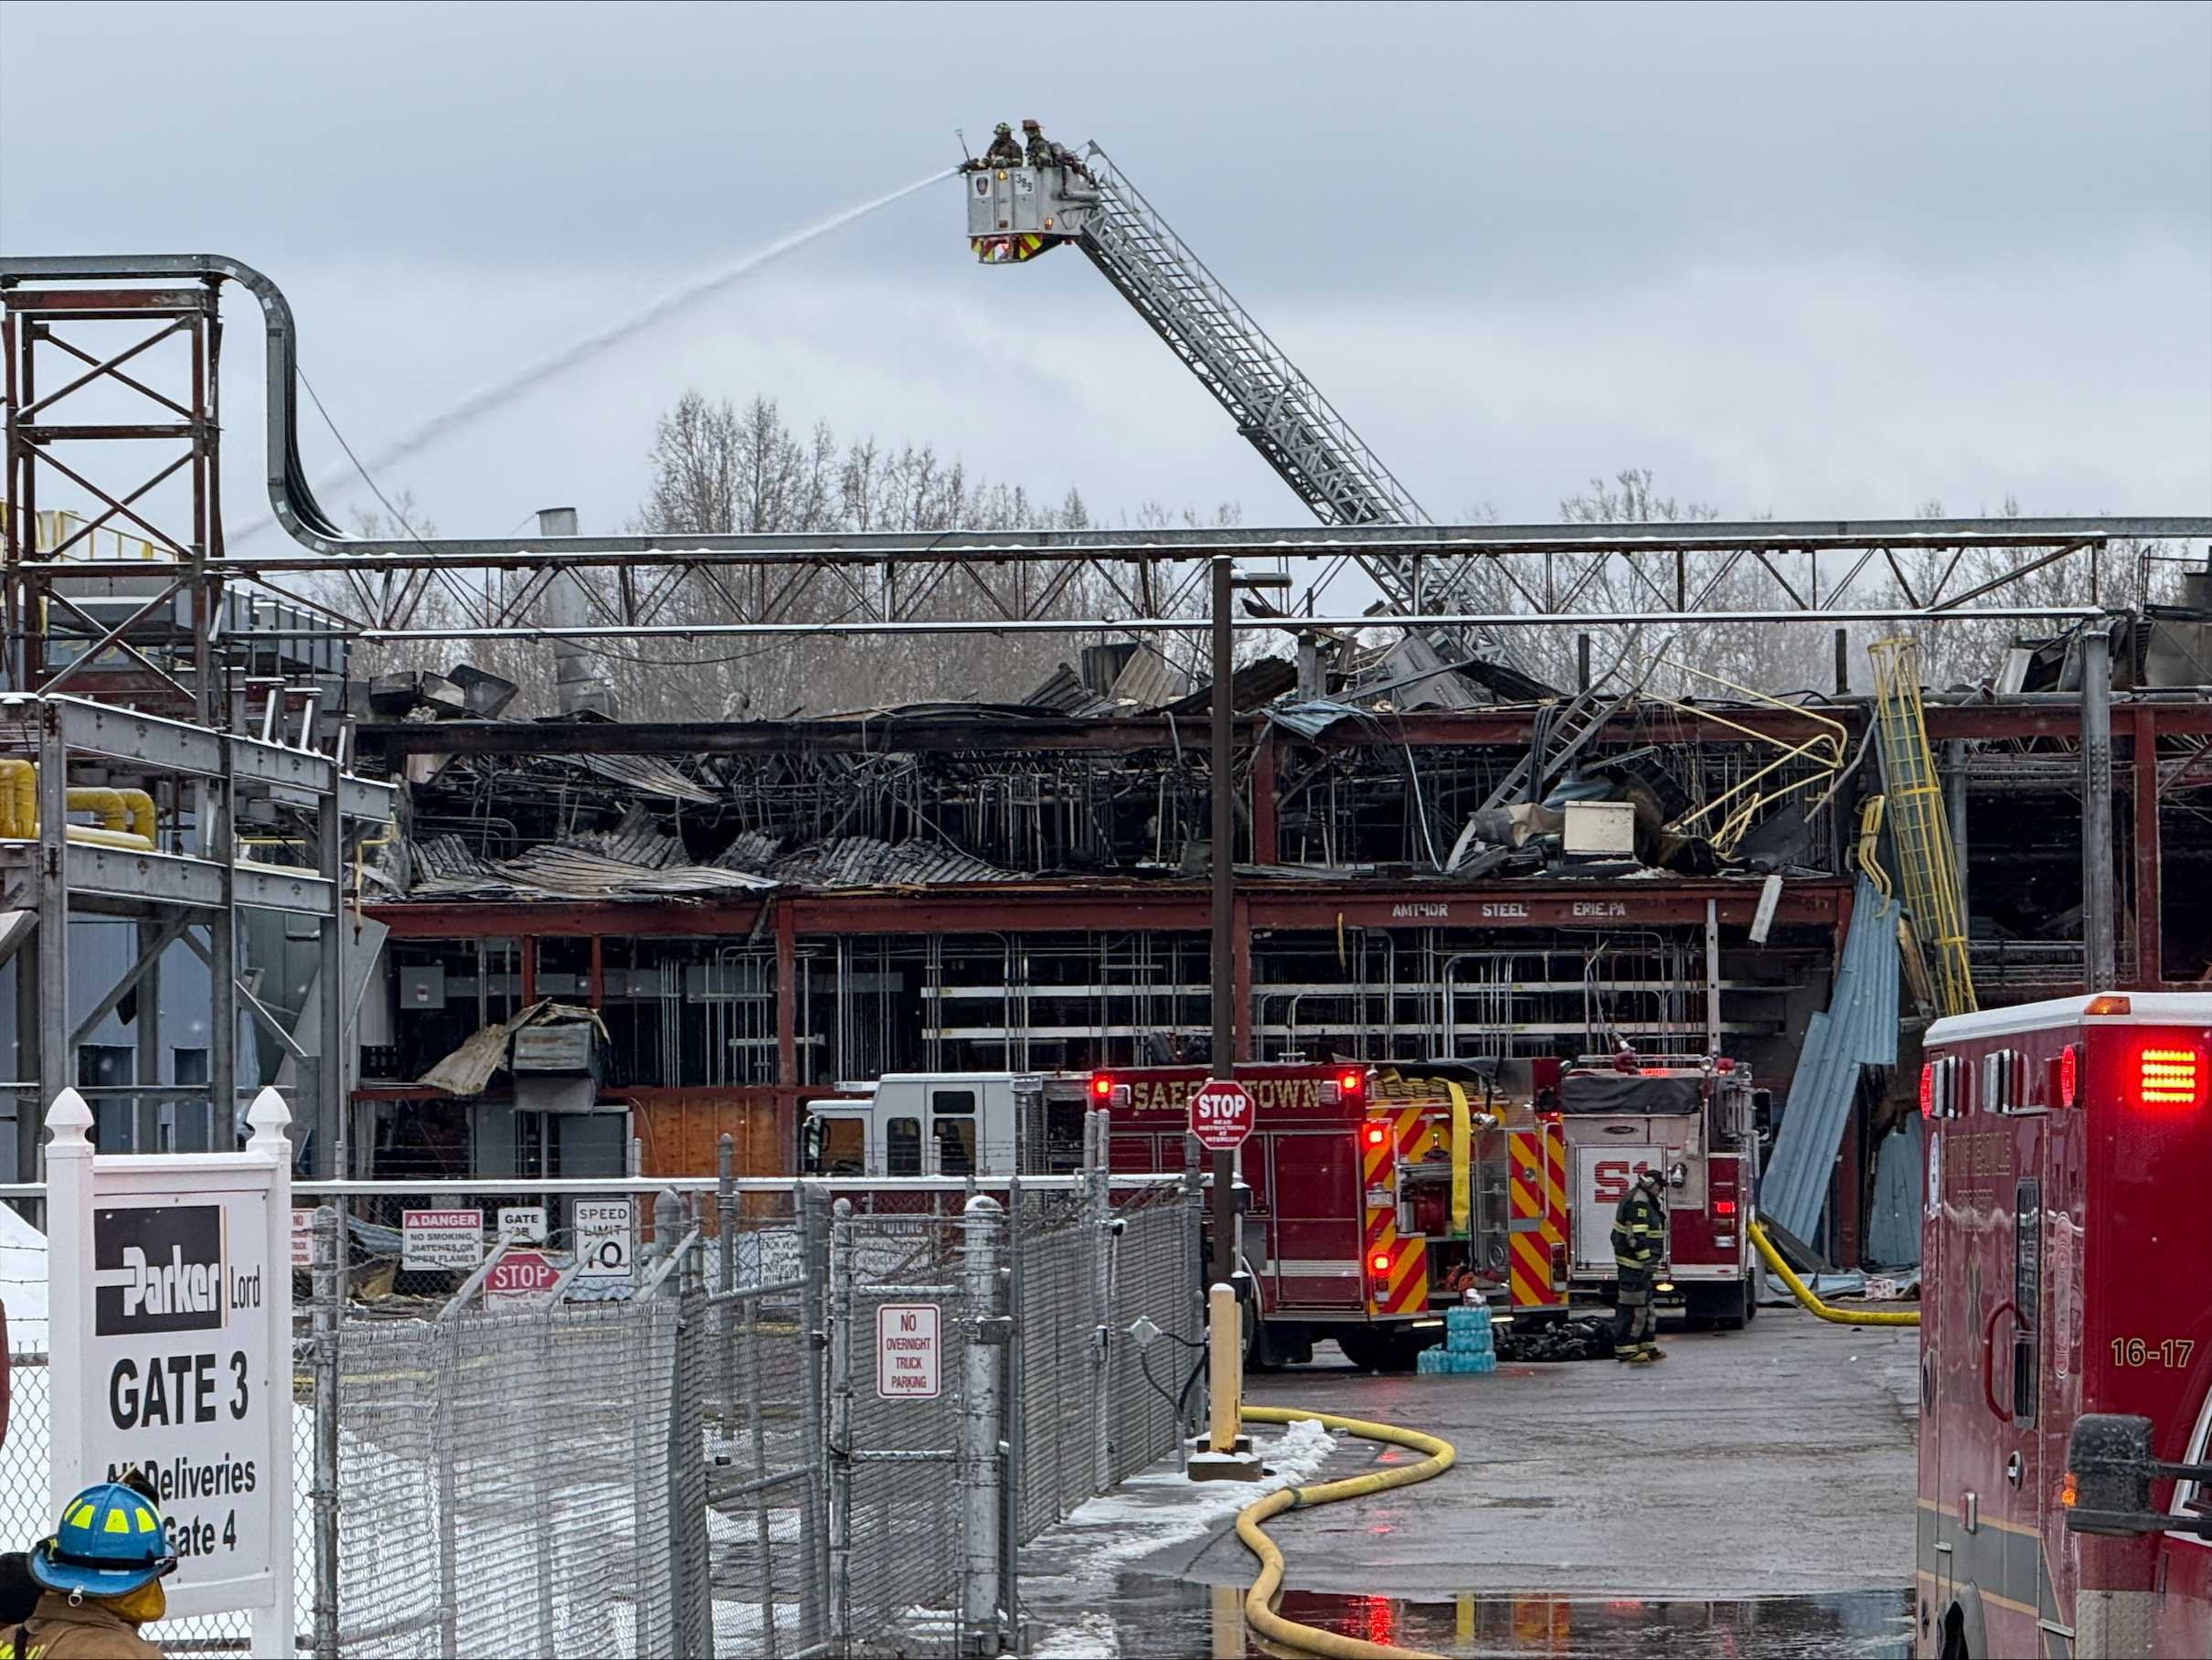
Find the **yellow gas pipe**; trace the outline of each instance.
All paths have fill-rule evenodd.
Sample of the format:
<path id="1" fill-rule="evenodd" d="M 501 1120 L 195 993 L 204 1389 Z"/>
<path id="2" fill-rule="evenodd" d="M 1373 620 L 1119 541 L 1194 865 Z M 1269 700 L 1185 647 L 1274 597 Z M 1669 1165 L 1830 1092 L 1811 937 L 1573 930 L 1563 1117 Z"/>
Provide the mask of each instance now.
<path id="1" fill-rule="evenodd" d="M 1756 1219 L 1748 1223 L 1749 1235 L 1771 1271 L 1780 1277 L 1798 1303 L 1819 1319 L 1835 1324 L 1858 1326 L 1915 1326 L 1921 1323 L 1919 1311 L 1870 1311 L 1856 1314 L 1828 1304 L 1819 1299 L 1781 1257 Z"/>
<path id="2" fill-rule="evenodd" d="M 66 834 L 71 841 L 137 851 L 152 851 L 158 825 L 153 796 L 142 790 L 79 786 L 66 790 L 65 801 L 68 811 L 95 813 L 102 821 L 100 826 L 67 825 Z M 36 764 L 21 757 L 0 757 L 0 835 L 12 839 L 29 839 L 39 834 Z"/>

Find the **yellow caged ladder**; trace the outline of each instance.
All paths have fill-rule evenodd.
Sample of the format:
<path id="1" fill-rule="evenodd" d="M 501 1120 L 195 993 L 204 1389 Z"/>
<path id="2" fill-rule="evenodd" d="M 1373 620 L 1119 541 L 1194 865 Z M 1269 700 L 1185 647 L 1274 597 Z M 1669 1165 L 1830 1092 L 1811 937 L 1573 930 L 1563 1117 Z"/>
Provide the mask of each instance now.
<path id="1" fill-rule="evenodd" d="M 1939 1014 L 1971 1012 L 1978 1006 L 1972 980 L 1959 876 L 1942 790 L 1927 735 L 1919 672 L 1917 641 L 1896 636 L 1869 644 L 1875 680 L 1877 733 L 1881 751 L 1888 816 L 1903 897 L 1929 957 Z"/>

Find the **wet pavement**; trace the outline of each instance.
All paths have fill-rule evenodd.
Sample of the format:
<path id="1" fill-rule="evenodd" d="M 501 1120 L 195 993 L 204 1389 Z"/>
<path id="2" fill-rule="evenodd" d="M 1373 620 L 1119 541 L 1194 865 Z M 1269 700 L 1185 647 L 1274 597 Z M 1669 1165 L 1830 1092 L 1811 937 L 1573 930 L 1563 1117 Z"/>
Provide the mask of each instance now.
<path id="1" fill-rule="evenodd" d="M 1722 1600 L 1583 1599 L 1539 1596 L 1462 1596 L 1437 1601 L 1292 1592 L 1282 1597 L 1281 1612 L 1303 1623 L 1373 1641 L 1452 1656 L 1587 1660 L 1898 1660 L 1909 1654 L 1909 1594 L 1903 1588 L 1811 1596 Z M 1120 1578 L 1106 1613 L 1094 1613 L 1079 1631 L 1033 1629 L 1029 1652 L 1071 1660 L 1089 1655 L 1224 1660 L 1277 1653 L 1255 1641 L 1242 1623 L 1240 1591 L 1133 1573 Z"/>
<path id="2" fill-rule="evenodd" d="M 1768 1311 L 1742 1334 L 1663 1333 L 1667 1366 L 1631 1371 L 1608 1361 L 1502 1365 L 1493 1376 L 1468 1378 L 1362 1375 L 1322 1345 L 1313 1364 L 1246 1379 L 1253 1400 L 1418 1427 L 1456 1443 L 1457 1466 L 1430 1484 L 1278 1516 L 1268 1528 L 1287 1559 L 1283 1612 L 1301 1621 L 1450 1656 L 1626 1656 L 1632 1659 L 1874 1660 L 1907 1655 L 1916 1487 L 1914 1333 L 1827 1326 L 1796 1312 Z M 1042 1660 L 1086 1660 L 1094 1655 L 1239 1657 L 1265 1652 L 1243 1632 L 1239 1602 L 1254 1565 L 1221 1519 L 1173 1528 L 1175 1495 L 1162 1486 L 1140 1507 L 1115 1510 L 1107 1531 L 1058 1528 L 1024 1552 L 1031 1651 Z M 1412 1455 L 1338 1437 L 1308 1479 L 1335 1479 Z"/>

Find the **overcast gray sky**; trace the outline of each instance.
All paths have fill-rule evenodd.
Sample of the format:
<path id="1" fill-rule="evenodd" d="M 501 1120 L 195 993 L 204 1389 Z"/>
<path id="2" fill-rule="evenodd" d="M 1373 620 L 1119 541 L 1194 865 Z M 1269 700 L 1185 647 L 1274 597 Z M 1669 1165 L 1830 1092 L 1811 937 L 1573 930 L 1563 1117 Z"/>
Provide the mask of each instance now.
<path id="1" fill-rule="evenodd" d="M 1065 142 L 1098 139 L 1439 519 L 1489 504 L 1508 520 L 1548 519 L 1591 473 L 1648 464 L 1664 488 L 1736 514 L 1808 517 L 1993 508 L 2010 492 L 2031 512 L 2205 512 L 2212 492 L 2212 5 L 0 5 L 9 114 L 0 136 L 0 248 L 11 252 L 222 251 L 261 267 L 293 301 L 305 370 L 363 455 L 483 384 L 745 252 L 956 159 L 955 126 L 979 149 L 994 120 L 1035 115 Z M 1099 512 L 1238 500 L 1249 523 L 1300 523 L 1298 506 L 1099 275 L 1070 251 L 1011 270 L 973 265 L 957 188 L 948 183 L 845 228 L 415 456 L 379 483 L 413 491 L 444 532 L 495 534 L 555 501 L 611 529 L 637 505 L 653 415 L 683 389 L 776 396 L 794 420 L 954 450 L 973 465 L 1054 494 L 1078 483 Z M 259 510 L 259 332 L 233 303 L 226 388 L 232 525 Z M 337 452 L 314 425 L 303 441 L 317 474 Z"/>

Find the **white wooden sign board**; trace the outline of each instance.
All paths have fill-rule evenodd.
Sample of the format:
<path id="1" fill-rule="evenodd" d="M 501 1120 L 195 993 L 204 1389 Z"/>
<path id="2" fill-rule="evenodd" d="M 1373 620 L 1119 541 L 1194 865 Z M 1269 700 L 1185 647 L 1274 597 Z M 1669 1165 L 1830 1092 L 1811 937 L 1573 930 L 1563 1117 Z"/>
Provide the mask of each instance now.
<path id="1" fill-rule="evenodd" d="M 58 1095 L 48 1115 L 51 1406 L 50 1515 L 83 1487 L 138 1466 L 155 1481 L 178 1569 L 164 1584 L 172 1616 L 250 1611 L 255 1654 L 290 1654 L 294 1642 L 291 1355 L 292 1215 L 286 1106 L 271 1089 L 251 1105 L 252 1139 L 240 1154 L 96 1156 L 87 1134 L 93 1115 L 74 1090 Z"/>

